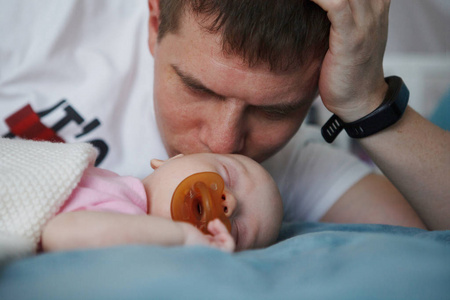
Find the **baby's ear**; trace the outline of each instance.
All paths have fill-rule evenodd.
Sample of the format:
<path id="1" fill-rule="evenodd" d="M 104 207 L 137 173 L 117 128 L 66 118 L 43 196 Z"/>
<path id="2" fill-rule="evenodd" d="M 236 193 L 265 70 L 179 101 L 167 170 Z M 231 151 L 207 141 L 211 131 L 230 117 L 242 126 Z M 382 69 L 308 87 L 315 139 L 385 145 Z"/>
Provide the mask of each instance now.
<path id="1" fill-rule="evenodd" d="M 183 154 L 179 154 L 177 155 L 172 157 L 167 160 L 153 159 L 152 159 L 150 163 L 151 167 L 155 170 L 164 164 L 164 163 L 173 159 L 179 158 L 184 156 Z"/>
<path id="2" fill-rule="evenodd" d="M 150 163 L 150 164 L 152 168 L 152 169 L 156 170 L 158 168 L 162 165 L 163 165 L 165 161 L 158 159 L 152 159 Z"/>

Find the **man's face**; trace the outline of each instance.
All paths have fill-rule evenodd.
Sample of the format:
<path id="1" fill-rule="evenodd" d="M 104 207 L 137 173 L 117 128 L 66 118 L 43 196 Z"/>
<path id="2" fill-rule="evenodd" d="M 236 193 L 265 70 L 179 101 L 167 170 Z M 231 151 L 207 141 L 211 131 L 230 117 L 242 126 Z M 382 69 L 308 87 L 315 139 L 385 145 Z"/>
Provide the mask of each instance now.
<path id="1" fill-rule="evenodd" d="M 150 26 L 149 46 L 155 60 L 154 89 L 154 101 L 157 123 L 169 157 L 181 153 L 187 154 L 203 152 L 226 153 L 239 153 L 261 162 L 280 150 L 296 132 L 306 115 L 312 101 L 316 95 L 320 61 L 314 61 L 304 67 L 284 72 L 272 72 L 264 65 L 250 68 L 240 57 L 224 53 L 219 35 L 207 33 L 190 13 L 185 13 L 181 20 L 179 30 L 175 33 L 167 33 L 159 43 L 150 37 L 156 35 L 155 27 Z"/>

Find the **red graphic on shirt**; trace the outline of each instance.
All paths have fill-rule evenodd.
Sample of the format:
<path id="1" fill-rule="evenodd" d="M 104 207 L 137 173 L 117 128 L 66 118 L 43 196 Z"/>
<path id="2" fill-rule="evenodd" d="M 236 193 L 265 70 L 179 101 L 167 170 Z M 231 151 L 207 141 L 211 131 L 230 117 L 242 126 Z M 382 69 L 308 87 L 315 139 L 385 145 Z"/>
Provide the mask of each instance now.
<path id="1" fill-rule="evenodd" d="M 28 104 L 5 119 L 5 122 L 9 128 L 9 132 L 0 136 L 8 138 L 18 137 L 24 139 L 40 141 L 60 142 L 64 143 L 66 141 L 57 133 L 69 124 L 77 126 L 80 130 L 72 137 L 76 139 L 88 136 L 98 128 L 101 124 L 97 118 L 87 121 L 77 111 L 77 110 L 64 99 L 63 99 L 51 107 L 39 112 L 34 111 L 30 104 Z M 93 138 L 91 134 L 91 138 L 83 139 L 83 141 L 92 144 L 98 151 L 97 158 L 95 164 L 97 166 L 104 160 L 108 153 L 109 149 L 108 145 L 103 139 Z M 56 123 L 49 127 L 42 123 L 41 119 L 46 116 L 52 114 L 57 111 L 64 113 Z"/>
<path id="2" fill-rule="evenodd" d="M 53 129 L 49 128 L 42 123 L 38 114 L 33 111 L 32 107 L 29 104 L 24 107 L 7 118 L 5 121 L 9 128 L 12 134 L 20 138 L 41 141 L 62 142 L 66 142 L 60 137 L 59 137 Z"/>

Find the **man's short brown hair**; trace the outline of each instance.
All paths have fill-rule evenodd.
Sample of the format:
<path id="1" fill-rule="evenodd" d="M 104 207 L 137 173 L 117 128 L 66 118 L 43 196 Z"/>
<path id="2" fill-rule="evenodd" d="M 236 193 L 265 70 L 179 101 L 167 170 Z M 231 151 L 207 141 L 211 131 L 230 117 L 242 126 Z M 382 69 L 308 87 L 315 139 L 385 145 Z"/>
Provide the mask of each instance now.
<path id="1" fill-rule="evenodd" d="M 169 32 L 175 33 L 179 26 L 179 20 L 187 9 L 201 19 L 200 23 L 208 32 L 221 34 L 223 50 L 229 53 L 241 56 L 251 67 L 263 63 L 269 64 L 271 70 L 284 70 L 306 63 L 306 60 L 313 58 L 322 58 L 328 48 L 328 43 L 330 24 L 325 11 L 309 0 L 160 0 L 160 20 L 158 36 L 159 41 Z"/>

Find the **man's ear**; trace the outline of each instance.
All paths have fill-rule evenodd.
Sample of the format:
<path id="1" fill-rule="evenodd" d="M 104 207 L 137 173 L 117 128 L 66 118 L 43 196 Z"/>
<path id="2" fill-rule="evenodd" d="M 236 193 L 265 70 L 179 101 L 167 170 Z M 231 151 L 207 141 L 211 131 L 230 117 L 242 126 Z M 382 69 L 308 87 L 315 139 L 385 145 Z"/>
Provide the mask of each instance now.
<path id="1" fill-rule="evenodd" d="M 161 166 L 168 161 L 185 156 L 183 154 L 179 154 L 167 159 L 169 160 L 152 159 L 150 163 L 151 167 L 155 170 Z"/>
<path id="2" fill-rule="evenodd" d="M 160 0 L 148 0 L 149 11 L 149 15 L 148 42 L 149 49 L 152 55 L 154 55 L 154 52 L 155 46 L 157 42 L 159 23 L 160 8 L 159 5 Z"/>

